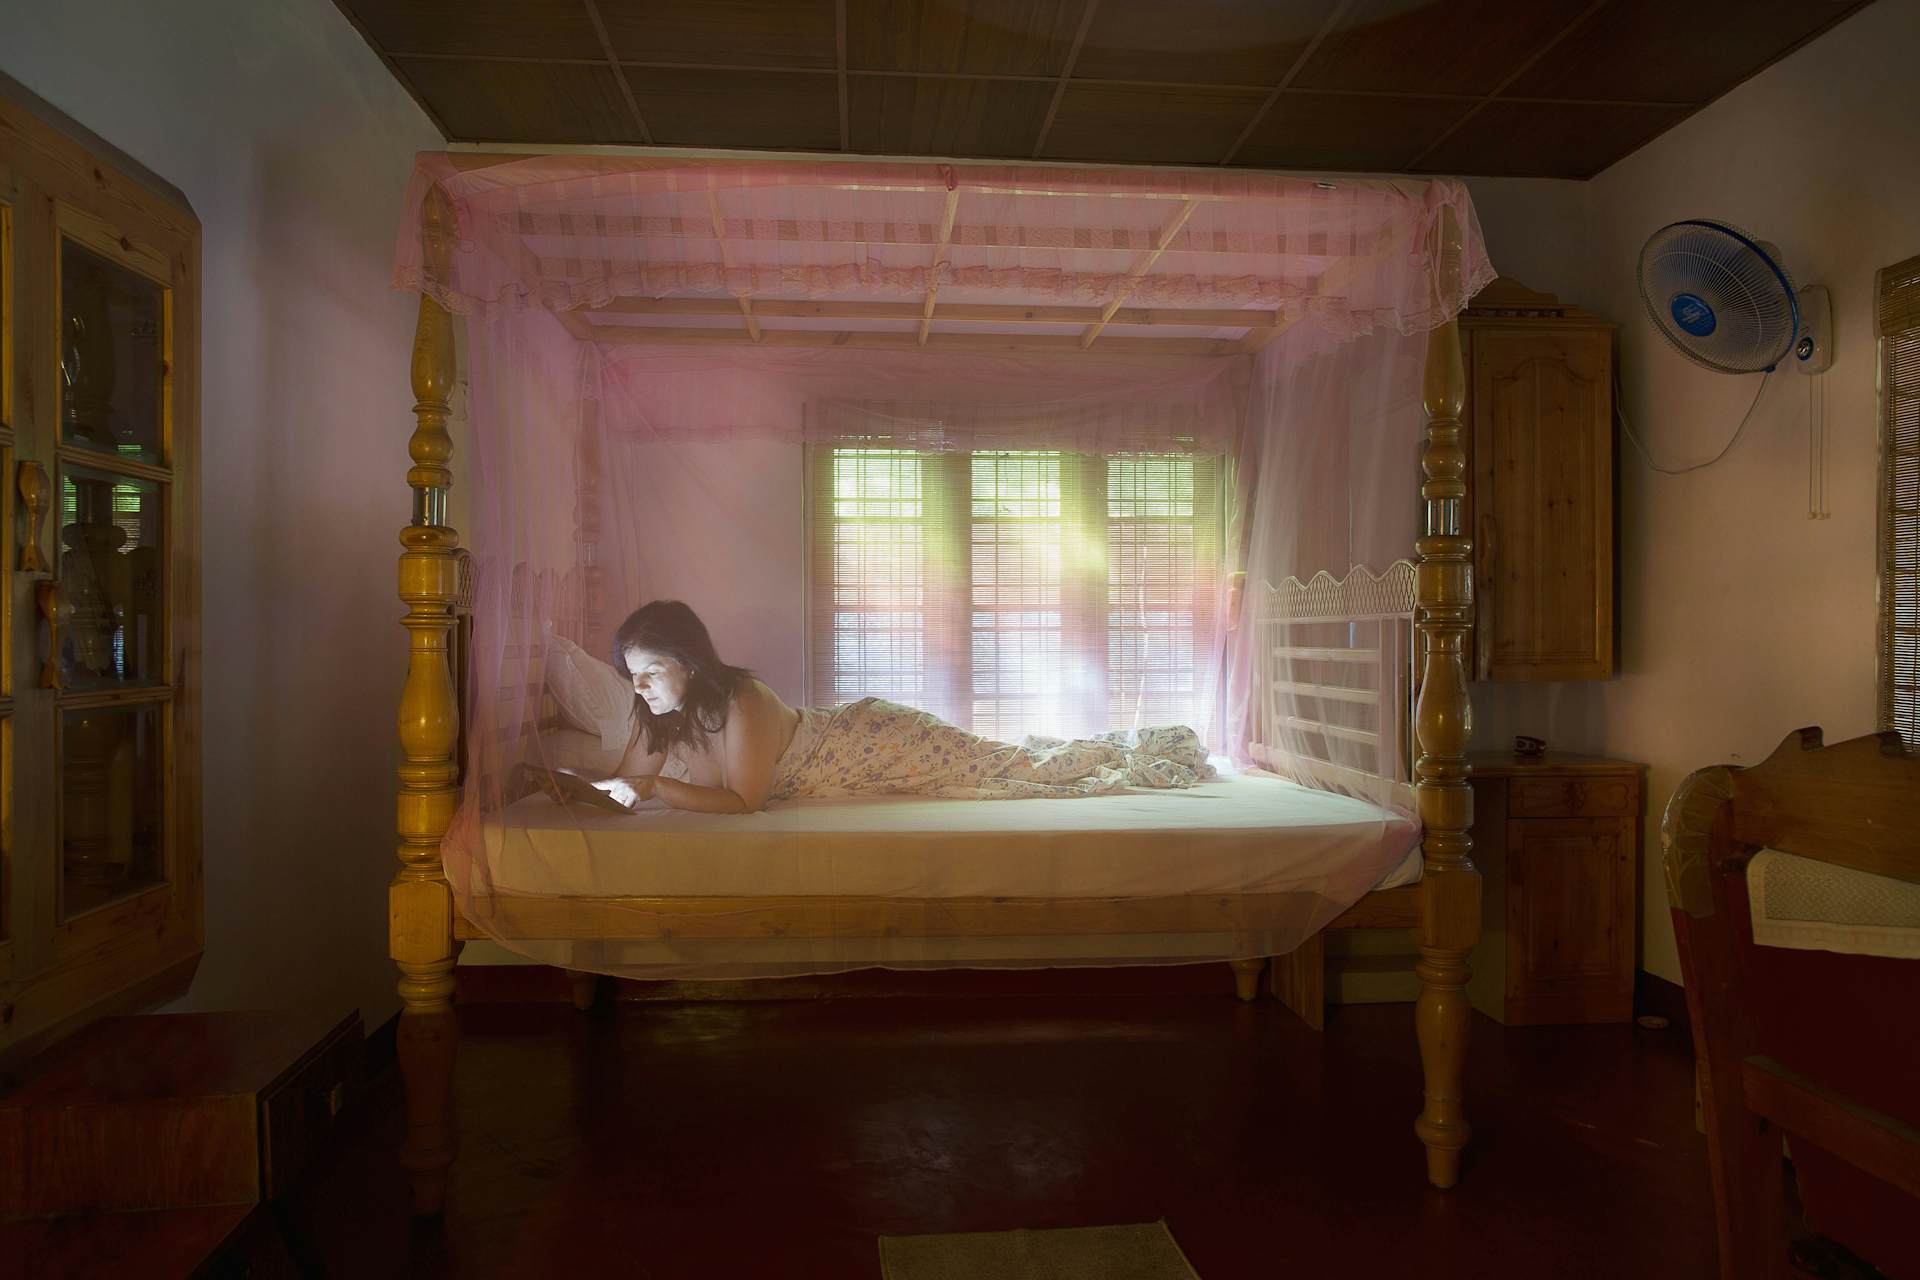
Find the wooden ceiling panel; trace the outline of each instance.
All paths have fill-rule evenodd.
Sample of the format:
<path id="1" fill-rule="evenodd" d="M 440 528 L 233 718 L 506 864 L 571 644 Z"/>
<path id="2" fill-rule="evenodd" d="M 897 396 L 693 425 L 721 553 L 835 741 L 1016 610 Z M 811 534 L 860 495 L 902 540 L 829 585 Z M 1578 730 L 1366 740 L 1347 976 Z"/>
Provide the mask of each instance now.
<path id="1" fill-rule="evenodd" d="M 1423 3 L 1413 0 L 1355 0 L 1314 53 L 1290 87 L 1301 89 L 1361 90 L 1413 94 L 1490 94 L 1526 59 L 1567 28 L 1593 0 L 1440 0 Z"/>
<path id="2" fill-rule="evenodd" d="M 846 0 L 848 68 L 855 70 L 1011 75 L 1058 76 L 1065 65 L 1088 0 Z"/>
<path id="3" fill-rule="evenodd" d="M 835 0 L 615 0 L 595 0 L 617 58 L 633 62 L 800 68 L 834 68 L 837 60 Z"/>
<path id="4" fill-rule="evenodd" d="M 644 69 L 627 67 L 625 73 L 655 143 L 663 145 L 832 150 L 839 147 L 839 112 L 837 79 L 832 74 Z"/>
<path id="5" fill-rule="evenodd" d="M 1235 155 L 1235 163 L 1264 168 L 1399 171 L 1462 118 L 1474 104 L 1460 99 L 1288 93 L 1281 95 Z"/>
<path id="6" fill-rule="evenodd" d="M 1589 177 L 1870 0 L 334 0 L 453 141 L 551 144 L 637 143 L 1141 163 L 1228 164 L 1242 167 Z"/>
<path id="7" fill-rule="evenodd" d="M 1263 86 L 1278 84 L 1309 45 L 1338 0 L 1295 0 L 1287 4 L 1268 0 L 1100 0 L 1074 68 L 1074 75 L 1079 78 Z"/>
<path id="8" fill-rule="evenodd" d="M 1419 172 L 1587 178 L 1686 116 L 1692 108 L 1641 104 L 1508 102 L 1497 100 L 1485 105 L 1416 165 Z"/>
<path id="9" fill-rule="evenodd" d="M 1508 92 L 1513 96 L 1623 100 L 1678 103 L 1705 103 L 1862 6 L 1861 0 L 1690 0 L 1680 5 L 1667 0 L 1612 0 L 1518 78 Z"/>
<path id="10" fill-rule="evenodd" d="M 598 143 L 637 143 L 645 140 L 625 101 L 611 66 L 396 58 L 393 63 L 449 131 L 450 140 L 543 143 L 559 137 L 572 141 Z"/>
<path id="11" fill-rule="evenodd" d="M 1063 96 L 1041 153 L 1051 159 L 1138 163 L 1215 164 L 1225 156 L 1267 96 L 1258 90 L 1070 84 Z"/>
<path id="12" fill-rule="evenodd" d="M 581 0 L 340 0 L 340 5 L 375 47 L 392 56 L 427 54 L 555 59 L 600 59 L 604 52 Z"/>
<path id="13" fill-rule="evenodd" d="M 1028 157 L 1041 130 L 1055 87 L 1044 82 L 988 81 L 947 78 L 853 75 L 849 83 L 850 146 L 856 151 L 885 154 L 1013 157 Z"/>

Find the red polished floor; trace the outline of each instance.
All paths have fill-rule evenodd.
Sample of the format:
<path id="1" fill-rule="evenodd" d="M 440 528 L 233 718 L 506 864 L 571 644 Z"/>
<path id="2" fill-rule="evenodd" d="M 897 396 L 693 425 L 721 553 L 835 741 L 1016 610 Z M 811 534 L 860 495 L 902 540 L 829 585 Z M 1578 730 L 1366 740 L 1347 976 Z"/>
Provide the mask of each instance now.
<path id="1" fill-rule="evenodd" d="M 1225 996 L 854 999 L 741 1004 L 627 1004 L 583 1016 L 565 1005 L 464 1006 L 457 1106 L 463 1144 L 443 1220 L 412 1225 L 393 1152 L 399 1140 L 398 1084 L 379 1088 L 334 1165 L 287 1207 L 283 1220 L 309 1268 L 338 1276 L 876 1278 L 878 1235 L 1165 1220 L 1204 1280 L 1292 1277 L 1706 1277 L 1714 1274 L 1713 1226 L 1703 1141 L 1691 1127 L 1691 1063 L 1682 1032 L 1618 1027 L 1509 1030 L 1476 1016 L 1469 1077 L 1475 1140 L 1464 1182 L 1450 1193 L 1429 1190 L 1411 1125 L 1420 1090 L 1409 1006 L 1334 1008 L 1320 1036 L 1269 1000 L 1244 1006 Z"/>

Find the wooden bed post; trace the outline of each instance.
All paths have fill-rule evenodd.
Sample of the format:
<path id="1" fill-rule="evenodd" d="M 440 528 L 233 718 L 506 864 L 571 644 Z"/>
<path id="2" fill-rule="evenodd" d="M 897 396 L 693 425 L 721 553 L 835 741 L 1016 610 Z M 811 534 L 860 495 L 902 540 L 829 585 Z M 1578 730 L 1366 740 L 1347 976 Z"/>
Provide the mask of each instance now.
<path id="1" fill-rule="evenodd" d="M 1416 645 L 1423 658 L 1415 728 L 1419 750 L 1415 773 L 1418 809 L 1423 826 L 1422 924 L 1413 933 L 1421 956 L 1415 968 L 1423 986 L 1415 1014 L 1425 1080 L 1425 1105 L 1414 1126 L 1427 1151 L 1429 1179 L 1435 1187 L 1450 1188 L 1458 1179 L 1461 1152 L 1471 1135 L 1461 1096 L 1469 1024 L 1468 955 L 1480 936 L 1481 883 L 1470 857 L 1472 806 L 1466 750 L 1471 724 L 1465 661 L 1466 645 L 1473 621 L 1470 539 L 1462 532 L 1467 460 L 1461 418 L 1465 395 L 1465 376 L 1457 321 L 1450 320 L 1430 332 L 1426 353 L 1424 405 L 1428 420 L 1424 468 L 1425 534 L 1418 541 L 1415 604 Z M 1462 250 L 1458 224 L 1452 209 L 1443 212 L 1438 248 L 1444 295 L 1457 294 Z"/>
<path id="2" fill-rule="evenodd" d="M 400 1158 L 412 1181 L 415 1213 L 438 1213 L 454 1151 L 451 1117 L 451 1088 L 455 1050 L 453 905 L 439 850 L 460 795 L 456 755 L 458 713 L 447 649 L 458 587 L 457 532 L 445 524 L 452 444 L 447 425 L 455 365 L 451 316 L 437 301 L 422 292 L 410 368 L 417 422 L 408 447 L 414 464 L 406 477 L 414 492 L 412 521 L 400 534 L 399 595 L 408 608 L 402 623 L 409 635 L 409 666 L 397 720 L 404 759 L 399 768 L 397 872 L 389 891 L 390 954 L 400 970 L 398 991 L 403 1003 L 396 1044 L 407 1096 L 407 1131 Z M 435 189 L 425 203 L 423 235 L 429 280 L 447 280 L 453 213 L 445 196 Z"/>

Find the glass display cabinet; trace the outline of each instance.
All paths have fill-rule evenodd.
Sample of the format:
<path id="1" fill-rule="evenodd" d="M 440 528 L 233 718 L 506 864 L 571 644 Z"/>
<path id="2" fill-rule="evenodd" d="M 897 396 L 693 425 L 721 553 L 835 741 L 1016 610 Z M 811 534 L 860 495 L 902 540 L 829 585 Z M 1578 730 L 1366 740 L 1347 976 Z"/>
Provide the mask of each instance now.
<path id="1" fill-rule="evenodd" d="M 94 1017 L 151 1007 L 185 992 L 203 947 L 198 730 L 197 472 L 199 224 L 182 196 L 54 111 L 0 93 L 0 544 L 0 983 L 0 1067 L 7 1067 Z"/>

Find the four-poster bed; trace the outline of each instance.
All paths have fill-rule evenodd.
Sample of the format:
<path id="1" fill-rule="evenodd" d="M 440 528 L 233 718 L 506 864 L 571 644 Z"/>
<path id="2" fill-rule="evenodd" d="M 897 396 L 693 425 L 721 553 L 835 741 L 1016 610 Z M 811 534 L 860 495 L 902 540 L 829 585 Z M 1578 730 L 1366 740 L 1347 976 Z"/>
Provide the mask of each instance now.
<path id="1" fill-rule="evenodd" d="M 1117 170 L 1054 191 L 1048 169 L 1009 169 L 969 186 L 944 165 L 939 204 L 935 220 L 905 232 L 884 219 L 837 234 L 861 239 L 879 289 L 923 288 L 917 302 L 764 297 L 812 268 L 744 265 L 733 236 L 793 244 L 816 225 L 798 217 L 731 222 L 708 184 L 704 230 L 684 197 L 703 182 L 698 161 L 632 157 L 586 161 L 557 180 L 601 195 L 605 171 L 659 178 L 681 199 L 671 219 L 629 209 L 624 224 L 602 204 L 577 218 L 523 211 L 505 220 L 524 292 L 514 304 L 542 309 L 586 350 L 674 346 L 894 351 L 929 359 L 942 352 L 1036 353 L 1064 362 L 1122 353 L 1136 359 L 1248 357 L 1346 293 L 1355 272 L 1379 269 L 1358 236 L 1301 233 L 1316 262 L 1302 297 L 1243 291 L 1238 308 L 1128 304 L 1179 295 L 1154 267 L 1172 253 L 1248 252 L 1224 231 L 1203 244 L 1190 225 L 1203 204 L 1247 198 L 1223 189 L 1135 186 Z M 565 943 L 893 938 L 956 939 L 1255 933 L 1270 912 L 1300 913 L 1290 894 L 1232 890 L 1049 898 L 990 892 L 936 897 L 706 894 L 514 897 L 489 866 L 482 886 L 451 884 L 441 847 L 460 812 L 469 759 L 461 699 L 471 665 L 464 634 L 474 597 L 471 563 L 448 519 L 453 453 L 448 426 L 455 371 L 452 262 L 479 234 L 439 180 L 458 171 L 477 193 L 525 158 L 444 156 L 419 191 L 417 259 L 398 278 L 422 293 L 413 356 L 412 521 L 402 533 L 400 584 L 411 656 L 400 712 L 399 871 L 390 888 L 390 940 L 404 1006 L 398 1042 L 410 1113 L 403 1156 L 421 1213 L 438 1209 L 453 1154 L 449 1095 L 455 1048 L 454 965 L 462 940 L 495 935 L 510 916 L 518 937 Z M 1470 545 L 1461 524 L 1468 463 L 1460 418 L 1465 387 L 1455 312 L 1490 273 L 1455 204 L 1428 198 L 1440 188 L 1411 182 L 1369 191 L 1387 206 L 1428 210 L 1412 255 L 1420 274 L 1425 337 L 1422 532 L 1411 563 L 1253 589 L 1254 648 L 1286 653 L 1284 666 L 1256 665 L 1251 688 L 1263 698 L 1278 685 L 1329 703 L 1368 704 L 1371 729 L 1290 715 L 1286 733 L 1365 747 L 1379 769 L 1417 743 L 1412 792 L 1421 829 L 1419 882 L 1365 894 L 1324 927 L 1411 928 L 1419 945 L 1421 995 L 1414 1015 L 1425 1076 L 1425 1104 L 1415 1123 L 1434 1186 L 1453 1186 L 1469 1131 L 1460 1094 L 1467 1033 L 1467 956 L 1479 936 L 1479 877 L 1471 862 L 1466 645 L 1472 617 Z M 949 301 L 955 280 L 978 291 L 994 281 L 992 271 L 955 265 L 962 249 L 1005 248 L 1005 226 L 966 224 L 963 190 L 986 201 L 1119 196 L 1157 201 L 1163 214 L 1148 228 L 1048 250 L 1106 254 L 1107 270 L 1075 276 L 1066 288 L 1094 305 Z M 714 258 L 705 277 L 686 261 L 624 268 L 609 258 L 593 296 L 554 282 L 526 238 L 579 235 L 583 219 L 602 244 L 699 235 Z M 593 548 L 605 522 L 595 462 L 578 468 L 573 559 L 564 578 L 573 637 L 591 649 L 606 642 L 607 568 Z M 1299 961 L 1275 987 L 1317 1026 L 1317 981 Z M 1379 629 L 1371 647 L 1301 637 L 1290 628 L 1317 622 Z M 842 167 L 847 190 L 910 189 L 884 165 Z M 1285 180 L 1259 188 L 1269 203 L 1311 202 L 1334 184 Z M 1232 957 L 1242 996 L 1251 996 L 1266 952 Z M 885 264 L 887 244 L 928 254 L 911 276 Z M 1381 677 L 1340 685 L 1363 651 Z M 750 164 L 730 163 L 742 190 L 761 180 Z M 1366 333 L 1376 321 L 1357 306 L 1345 322 Z M 1352 770 L 1352 755 L 1338 751 L 1323 772 Z M 716 297 L 660 296 L 704 287 Z M 1248 741 L 1276 740 L 1256 723 Z M 512 694 L 530 698 L 523 673 Z"/>

